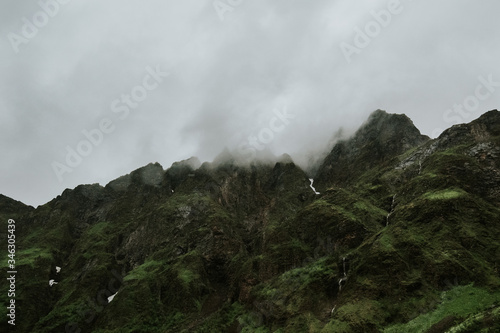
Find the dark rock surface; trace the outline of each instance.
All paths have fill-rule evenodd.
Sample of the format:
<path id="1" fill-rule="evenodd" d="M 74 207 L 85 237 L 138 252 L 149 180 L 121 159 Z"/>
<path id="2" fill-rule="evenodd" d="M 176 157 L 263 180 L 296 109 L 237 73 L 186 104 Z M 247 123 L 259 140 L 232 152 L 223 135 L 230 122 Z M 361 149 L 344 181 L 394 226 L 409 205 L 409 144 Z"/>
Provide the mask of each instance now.
<path id="1" fill-rule="evenodd" d="M 35 209 L 0 195 L 0 214 L 3 230 L 7 231 L 7 219 L 16 218 L 17 266 L 23 276 L 19 278 L 17 305 L 20 332 L 161 332 L 309 332 L 407 332 L 409 327 L 418 327 L 420 331 L 438 332 L 463 324 L 470 332 L 476 327 L 499 330 L 500 278 L 500 113 L 494 109 L 469 124 L 453 126 L 434 141 L 421 134 L 408 117 L 377 110 L 353 137 L 338 143 L 321 164 L 314 179 L 315 193 L 307 176 L 288 155 L 262 162 L 240 163 L 227 150 L 212 163 L 201 163 L 195 158 L 175 163 L 166 170 L 157 163 L 140 168 L 107 184 L 80 185 Z M 0 329 L 8 329 L 4 314 Z M 117 293 L 113 300 L 109 304 L 106 298 Z M 8 301 L 5 294 L 2 299 L 5 308 Z M 48 286 L 52 278 L 59 284 Z"/>

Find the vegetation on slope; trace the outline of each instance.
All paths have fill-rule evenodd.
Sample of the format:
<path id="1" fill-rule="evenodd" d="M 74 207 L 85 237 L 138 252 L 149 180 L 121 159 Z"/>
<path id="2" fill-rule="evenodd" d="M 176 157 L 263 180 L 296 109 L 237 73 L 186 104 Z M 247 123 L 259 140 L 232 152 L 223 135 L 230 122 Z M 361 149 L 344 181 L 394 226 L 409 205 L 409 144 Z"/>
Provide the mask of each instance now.
<path id="1" fill-rule="evenodd" d="M 78 186 L 36 210 L 0 196 L 0 218 L 17 218 L 18 232 L 17 268 L 26 278 L 18 279 L 19 332 L 155 332 L 494 332 L 500 330 L 500 201 L 500 123 L 498 111 L 492 111 L 473 123 L 452 128 L 435 140 L 426 140 L 404 116 L 394 118 L 378 111 L 354 138 L 333 149 L 319 173 L 318 195 L 313 192 L 306 174 L 289 160 L 241 166 L 230 158 L 196 168 L 193 160 L 176 163 L 166 172 L 157 164 L 151 164 L 102 187 L 98 185 Z M 378 133 L 382 139 L 371 144 L 369 139 Z M 384 149 L 386 139 L 394 149 Z M 59 283 L 50 287 L 48 280 L 54 280 Z M 2 298 L 4 310 L 7 300 L 5 294 Z"/>

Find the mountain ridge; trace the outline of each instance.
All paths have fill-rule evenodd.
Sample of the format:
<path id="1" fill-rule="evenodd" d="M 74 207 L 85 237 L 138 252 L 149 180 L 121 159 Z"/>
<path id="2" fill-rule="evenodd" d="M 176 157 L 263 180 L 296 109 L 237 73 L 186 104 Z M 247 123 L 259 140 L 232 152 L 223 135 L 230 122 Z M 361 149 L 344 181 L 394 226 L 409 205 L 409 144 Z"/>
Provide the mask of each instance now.
<path id="1" fill-rule="evenodd" d="M 413 139 L 415 136 L 415 131 L 418 131 L 417 145 L 421 145 L 423 142 L 431 140 L 428 136 L 420 134 L 420 132 L 415 126 L 412 120 L 404 114 L 392 114 L 380 109 L 378 109 L 370 114 L 368 118 L 353 135 L 347 138 L 343 138 L 333 146 L 329 154 L 326 154 L 325 160 L 336 150 L 341 150 L 346 143 L 359 140 L 356 136 L 363 136 L 372 129 L 372 134 L 377 133 L 373 131 L 374 127 L 379 131 L 384 123 L 392 117 L 397 118 L 408 124 L 403 128 L 409 128 L 413 133 Z M 214 165 L 222 164 L 229 160 L 237 162 L 234 155 L 236 152 L 231 152 L 225 148 L 212 162 L 205 162 L 202 164 L 197 157 L 191 157 L 185 160 L 174 162 L 169 169 L 181 166 L 190 166 L 191 170 L 196 170 L 204 164 L 213 166 Z M 130 184 L 130 177 L 132 173 L 141 172 L 151 166 L 161 167 L 163 171 L 167 171 L 157 162 L 151 163 L 133 170 L 131 173 L 120 176 L 108 182 L 104 187 L 108 186 L 121 188 Z M 490 123 L 494 124 L 498 122 L 498 109 L 493 109 L 483 114 L 477 119 L 468 124 Z M 462 134 L 460 129 L 469 128 L 467 123 L 454 125 L 443 131 L 436 140 L 453 132 L 455 137 Z M 310 176 L 316 178 L 320 178 L 324 177 L 323 173 L 325 173 L 324 169 L 328 167 L 323 164 L 327 161 L 323 161 L 316 172 Z M 282 158 L 288 159 L 293 163 L 293 158 L 289 155 L 285 153 L 280 157 L 272 156 L 273 160 L 268 160 L 269 163 L 277 162 Z M 405 142 L 403 148 L 407 150 L 413 148 L 415 144 Z M 249 164 L 259 162 L 257 160 L 248 162 Z M 362 140 L 368 140 L 373 139 L 373 136 Z M 85 184 L 88 185 L 96 185 L 94 184 Z"/>
<path id="2" fill-rule="evenodd" d="M 23 319 L 19 331 L 55 332 L 64 331 L 123 332 L 305 332 L 400 332 L 404 331 L 441 332 L 438 328 L 462 325 L 469 330 L 499 328 L 500 282 L 500 210 L 498 206 L 500 181 L 500 113 L 494 109 L 468 124 L 454 126 L 434 140 L 420 134 L 408 117 L 377 110 L 353 136 L 338 143 L 327 156 L 314 179 L 314 191 L 308 175 L 285 154 L 271 163 L 237 163 L 227 151 L 215 162 L 202 164 L 195 158 L 175 163 L 165 171 L 159 163 L 151 163 L 105 184 L 81 185 L 34 209 L 2 196 L 0 200 L 2 231 L 7 218 L 16 218 L 19 270 L 32 278 L 19 280 L 18 312 Z M 112 302 L 105 300 L 117 292 Z M 7 322 L 0 322 L 0 327 L 7 328 Z M 51 278 L 59 284 L 49 286 Z"/>

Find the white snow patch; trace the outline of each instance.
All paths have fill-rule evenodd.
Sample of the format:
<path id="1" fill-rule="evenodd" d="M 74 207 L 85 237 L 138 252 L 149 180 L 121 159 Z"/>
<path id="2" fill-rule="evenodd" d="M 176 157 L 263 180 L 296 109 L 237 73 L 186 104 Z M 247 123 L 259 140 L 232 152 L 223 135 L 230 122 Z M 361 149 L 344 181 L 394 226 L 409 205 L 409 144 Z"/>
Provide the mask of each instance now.
<path id="1" fill-rule="evenodd" d="M 54 281 L 56 280 L 51 279 L 53 280 L 49 280 L 49 286 L 51 286 L 51 287 L 56 284 L 57 284 L 59 283 Z"/>
<path id="2" fill-rule="evenodd" d="M 61 269 L 61 267 L 57 266 L 56 267 L 56 273 L 60 273 Z"/>
<path id="3" fill-rule="evenodd" d="M 310 178 L 312 179 L 309 179 L 311 183 L 310 186 L 312 190 L 313 190 L 316 195 L 319 195 L 320 193 L 321 192 L 317 192 L 313 185 L 314 181 L 314 179 Z"/>
<path id="4" fill-rule="evenodd" d="M 115 294 L 108 297 L 108 303 L 110 303 L 118 293 L 119 292 L 115 293 Z"/>

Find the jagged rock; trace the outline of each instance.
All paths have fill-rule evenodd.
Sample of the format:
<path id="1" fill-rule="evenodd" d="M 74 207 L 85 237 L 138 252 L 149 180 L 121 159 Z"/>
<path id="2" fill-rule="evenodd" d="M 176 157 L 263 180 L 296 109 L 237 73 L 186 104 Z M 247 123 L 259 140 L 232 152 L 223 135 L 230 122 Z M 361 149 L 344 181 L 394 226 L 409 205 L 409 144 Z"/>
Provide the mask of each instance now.
<path id="1" fill-rule="evenodd" d="M 369 118 L 351 138 L 341 141 L 336 144 L 319 169 L 317 174 L 314 178 L 321 184 L 318 190 L 320 192 L 333 185 L 353 184 L 361 174 L 374 167 L 387 164 L 395 157 L 410 149 L 419 146 L 430 139 L 426 136 L 421 134 L 410 119 L 405 115 L 390 114 L 380 109 L 371 114 Z"/>
<path id="2" fill-rule="evenodd" d="M 132 181 L 132 178 L 130 174 L 128 174 L 120 177 L 110 182 L 105 187 L 109 187 L 118 192 L 125 191 L 127 190 Z"/>
<path id="3" fill-rule="evenodd" d="M 412 318 L 417 305 L 431 313 L 439 303 L 436 297 L 442 290 L 458 287 L 445 282 L 456 279 L 461 284 L 471 284 L 488 295 L 499 295 L 500 243 L 500 211 L 498 207 L 500 195 L 500 120 L 498 111 L 490 111 L 471 123 L 451 127 L 435 140 L 422 136 L 407 116 L 390 114 L 379 110 L 351 137 L 337 143 L 322 165 L 314 182 L 318 195 L 311 188 L 310 177 L 286 155 L 261 162 L 239 163 L 228 150 L 213 162 L 202 164 L 195 158 L 175 163 L 165 171 L 159 164 L 149 164 L 111 182 L 104 187 L 97 184 L 80 186 L 35 209 L 0 195 L 0 216 L 5 219 L 16 217 L 16 239 L 19 252 L 18 269 L 31 278 L 18 280 L 23 299 L 34 300 L 19 307 L 19 331 L 56 332 L 79 328 L 83 331 L 152 331 L 177 332 L 281 329 L 288 332 L 321 331 L 378 332 L 393 324 L 407 322 Z M 436 322 L 432 331 L 451 326 L 452 321 L 435 312 Z M 49 287 L 47 281 L 53 280 L 55 266 L 63 268 L 57 276 L 57 286 Z M 477 307 L 496 306 L 486 297 L 477 302 Z M 484 327 L 496 329 L 493 319 Z M 106 300 L 118 292 L 111 304 Z M 8 328 L 2 321 L 0 330 Z"/>
<path id="4" fill-rule="evenodd" d="M 129 174 L 120 177 L 108 183 L 106 187 L 118 192 L 126 191 L 131 184 L 135 183 L 139 185 L 148 185 L 157 187 L 161 185 L 163 178 L 165 172 L 162 167 L 159 163 L 151 163 L 147 165 L 136 170 Z"/>

